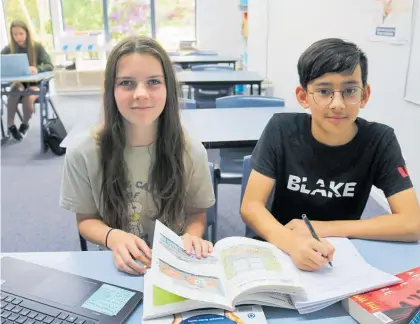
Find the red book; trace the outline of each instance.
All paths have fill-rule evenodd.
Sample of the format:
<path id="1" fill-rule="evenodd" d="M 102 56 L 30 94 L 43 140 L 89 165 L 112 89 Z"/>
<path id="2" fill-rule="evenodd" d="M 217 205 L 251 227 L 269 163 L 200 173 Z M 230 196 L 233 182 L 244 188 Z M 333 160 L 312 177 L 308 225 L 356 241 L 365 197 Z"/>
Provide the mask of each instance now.
<path id="1" fill-rule="evenodd" d="M 416 307 L 420 306 L 420 266 L 402 273 L 395 275 L 404 281 L 388 287 L 353 296 L 347 299 L 342 301 L 343 308 L 357 321 L 362 324 L 405 323 L 414 311 Z"/>

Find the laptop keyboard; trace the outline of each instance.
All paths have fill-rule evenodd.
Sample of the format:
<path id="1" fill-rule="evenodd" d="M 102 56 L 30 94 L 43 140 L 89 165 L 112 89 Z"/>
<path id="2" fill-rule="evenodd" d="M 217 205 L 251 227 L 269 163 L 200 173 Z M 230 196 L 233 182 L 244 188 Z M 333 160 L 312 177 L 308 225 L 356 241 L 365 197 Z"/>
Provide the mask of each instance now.
<path id="1" fill-rule="evenodd" d="M 97 324 L 98 322 L 81 316 L 62 311 L 60 309 L 15 296 L 7 293 L 1 292 L 1 308 L 0 324 L 7 324 L 17 323 L 22 324 Z"/>

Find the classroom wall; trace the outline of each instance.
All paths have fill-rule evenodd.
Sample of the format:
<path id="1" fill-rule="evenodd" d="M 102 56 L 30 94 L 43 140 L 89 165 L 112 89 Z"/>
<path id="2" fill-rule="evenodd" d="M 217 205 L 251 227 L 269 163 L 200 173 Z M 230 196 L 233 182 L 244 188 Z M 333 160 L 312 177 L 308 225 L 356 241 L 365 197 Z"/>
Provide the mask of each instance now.
<path id="1" fill-rule="evenodd" d="M 243 54 L 244 48 L 244 42 L 241 34 L 242 18 L 242 14 L 239 9 L 239 0 L 196 0 L 196 20 L 197 38 L 200 50 L 212 50 L 224 55 L 230 55 L 238 57 Z"/>
<path id="2" fill-rule="evenodd" d="M 314 41 L 327 37 L 338 37 L 345 38 L 358 44 L 367 54 L 369 61 L 369 75 L 368 80 L 372 87 L 372 94 L 371 99 L 361 116 L 370 120 L 385 123 L 394 128 L 400 143 L 409 168 L 411 177 L 417 190 L 417 194 L 420 200 L 420 106 L 403 100 L 409 53 L 409 45 L 391 45 L 386 43 L 372 42 L 368 39 L 372 21 L 369 9 L 373 1 L 359 0 L 351 0 L 351 6 L 349 0 L 249 0 L 249 28 L 259 28 L 258 33 L 250 30 L 248 43 L 249 47 L 249 66 L 254 67 L 274 83 L 274 94 L 285 99 L 287 105 L 297 105 L 294 93 L 298 80 L 296 65 L 300 54 Z M 261 40 L 250 39 L 253 37 L 267 39 L 267 48 L 259 51 L 256 44 L 261 45 Z M 268 27 L 264 35 L 264 28 L 260 28 L 259 24 L 264 24 L 268 20 Z M 266 2 L 262 9 L 258 7 L 257 3 Z"/>

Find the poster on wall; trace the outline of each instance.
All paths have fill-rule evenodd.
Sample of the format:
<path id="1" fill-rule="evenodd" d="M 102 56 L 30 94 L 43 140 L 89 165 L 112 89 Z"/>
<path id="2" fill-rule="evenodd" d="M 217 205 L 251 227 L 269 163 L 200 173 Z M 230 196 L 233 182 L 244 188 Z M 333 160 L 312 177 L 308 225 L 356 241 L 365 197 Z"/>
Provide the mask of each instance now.
<path id="1" fill-rule="evenodd" d="M 409 42 L 412 28 L 412 19 L 414 0 L 370 0 L 374 2 L 373 19 L 373 29 L 371 33 L 371 41 L 379 41 L 397 44 L 405 44 Z"/>

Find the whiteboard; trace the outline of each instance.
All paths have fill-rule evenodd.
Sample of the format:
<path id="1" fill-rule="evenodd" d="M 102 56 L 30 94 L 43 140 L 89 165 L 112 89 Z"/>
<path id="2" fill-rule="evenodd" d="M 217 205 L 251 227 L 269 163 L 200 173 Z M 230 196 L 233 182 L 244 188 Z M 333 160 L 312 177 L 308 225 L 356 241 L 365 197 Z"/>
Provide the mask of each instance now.
<path id="1" fill-rule="evenodd" d="M 420 1 L 414 1 L 413 14 L 413 30 L 410 57 L 408 68 L 406 85 L 405 94 L 405 99 L 414 103 L 420 105 Z"/>

